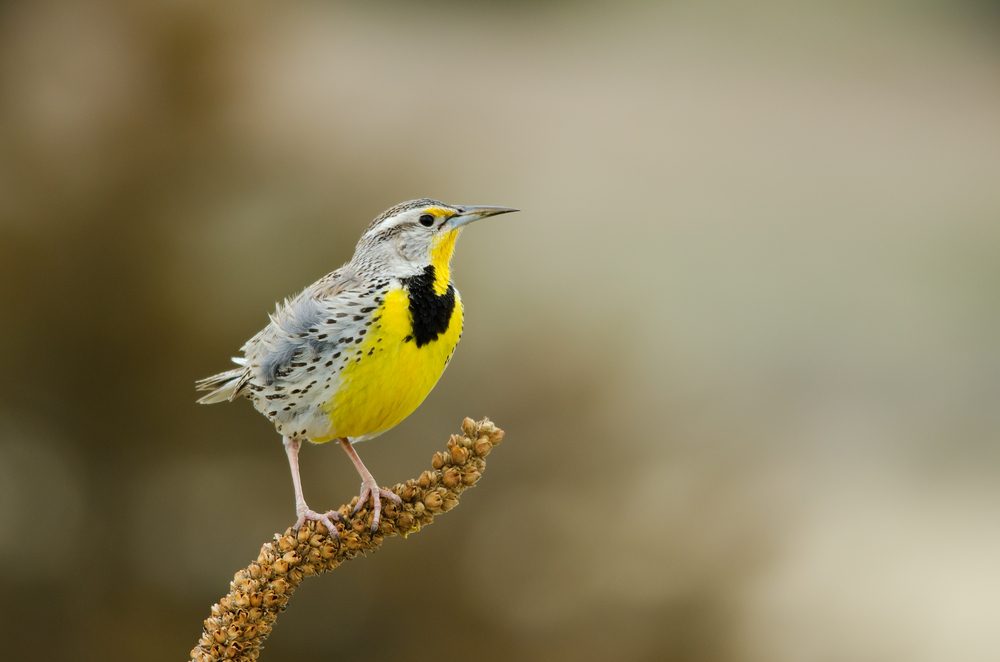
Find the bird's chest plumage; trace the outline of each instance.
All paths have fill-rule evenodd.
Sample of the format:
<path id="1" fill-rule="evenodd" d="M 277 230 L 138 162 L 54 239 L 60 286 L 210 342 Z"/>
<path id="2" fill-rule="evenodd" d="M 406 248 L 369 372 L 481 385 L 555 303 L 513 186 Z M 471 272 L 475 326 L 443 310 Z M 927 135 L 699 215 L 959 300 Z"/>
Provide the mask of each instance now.
<path id="1" fill-rule="evenodd" d="M 385 293 L 383 302 L 372 315 L 372 323 L 359 352 L 341 371 L 337 390 L 324 407 L 330 421 L 330 435 L 325 440 L 341 437 L 359 439 L 370 438 L 397 425 L 419 406 L 436 384 L 449 362 L 462 333 L 463 307 L 457 291 L 449 284 L 443 293 L 434 284 L 434 271 L 430 268 L 421 275 L 405 279 L 396 287 Z"/>

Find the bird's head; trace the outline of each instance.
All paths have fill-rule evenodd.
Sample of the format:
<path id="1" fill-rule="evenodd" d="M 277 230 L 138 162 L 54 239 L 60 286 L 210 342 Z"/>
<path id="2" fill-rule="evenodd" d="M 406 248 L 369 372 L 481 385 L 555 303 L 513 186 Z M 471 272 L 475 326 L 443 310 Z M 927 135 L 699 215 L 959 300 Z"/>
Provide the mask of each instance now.
<path id="1" fill-rule="evenodd" d="M 357 267 L 364 267 L 366 263 L 389 267 L 392 273 L 399 276 L 417 275 L 429 266 L 434 268 L 436 290 L 442 282 L 445 289 L 450 279 L 450 262 L 457 238 L 464 226 L 477 220 L 519 210 L 505 207 L 462 205 L 451 205 L 432 199 L 419 199 L 401 203 L 383 212 L 372 221 L 359 242 L 354 258 Z"/>

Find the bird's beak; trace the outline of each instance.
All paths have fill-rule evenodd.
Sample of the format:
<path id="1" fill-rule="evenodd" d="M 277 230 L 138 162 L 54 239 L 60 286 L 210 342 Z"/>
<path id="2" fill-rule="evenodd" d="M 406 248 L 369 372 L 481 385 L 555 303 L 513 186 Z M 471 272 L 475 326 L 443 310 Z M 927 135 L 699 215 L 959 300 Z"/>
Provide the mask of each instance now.
<path id="1" fill-rule="evenodd" d="M 450 218 L 448 222 L 452 229 L 456 229 L 463 226 L 478 220 L 497 215 L 519 211 L 518 209 L 496 206 L 464 206 L 458 207 L 460 213 Z"/>

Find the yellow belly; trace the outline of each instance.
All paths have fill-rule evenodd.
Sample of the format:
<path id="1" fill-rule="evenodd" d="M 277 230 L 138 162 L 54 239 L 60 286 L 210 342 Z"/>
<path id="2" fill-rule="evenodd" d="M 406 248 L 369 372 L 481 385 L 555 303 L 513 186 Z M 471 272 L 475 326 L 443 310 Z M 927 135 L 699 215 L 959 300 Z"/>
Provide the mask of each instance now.
<path id="1" fill-rule="evenodd" d="M 374 436 L 399 424 L 420 405 L 436 384 L 445 369 L 460 338 L 463 324 L 463 308 L 456 291 L 456 303 L 446 330 L 435 339 L 419 348 L 413 337 L 408 295 L 404 289 L 387 292 L 384 303 L 373 315 L 380 320 L 370 327 L 359 360 L 353 360 L 342 370 L 338 390 L 324 407 L 331 424 L 330 435 L 313 441 L 322 442 L 342 437 L 356 438 Z"/>

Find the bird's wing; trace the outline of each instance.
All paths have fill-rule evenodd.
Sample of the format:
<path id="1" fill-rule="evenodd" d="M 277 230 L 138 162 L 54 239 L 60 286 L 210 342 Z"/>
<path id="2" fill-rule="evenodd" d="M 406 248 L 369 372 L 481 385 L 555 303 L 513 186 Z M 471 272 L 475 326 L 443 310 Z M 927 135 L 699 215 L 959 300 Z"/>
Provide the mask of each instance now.
<path id="1" fill-rule="evenodd" d="M 324 277 L 293 298 L 279 304 L 271 315 L 269 324 L 243 346 L 245 361 L 245 372 L 238 389 L 250 388 L 259 391 L 266 391 L 284 383 L 297 382 L 310 369 L 308 364 L 324 353 L 331 353 L 334 346 L 355 335 L 361 321 L 360 311 L 371 297 L 370 293 L 353 274 L 342 268 Z"/>
<path id="2" fill-rule="evenodd" d="M 321 341 L 317 324 L 325 302 L 335 302 L 339 296 L 349 293 L 355 282 L 352 274 L 342 267 L 309 286 L 298 295 L 277 304 L 274 313 L 269 315 L 270 323 L 244 343 L 240 350 L 242 355 L 232 359 L 239 367 L 199 380 L 196 384 L 197 390 L 210 392 L 198 402 L 208 404 L 229 400 L 245 394 L 248 386 L 259 391 L 273 384 L 278 377 L 287 373 L 290 365 L 309 343 Z"/>

